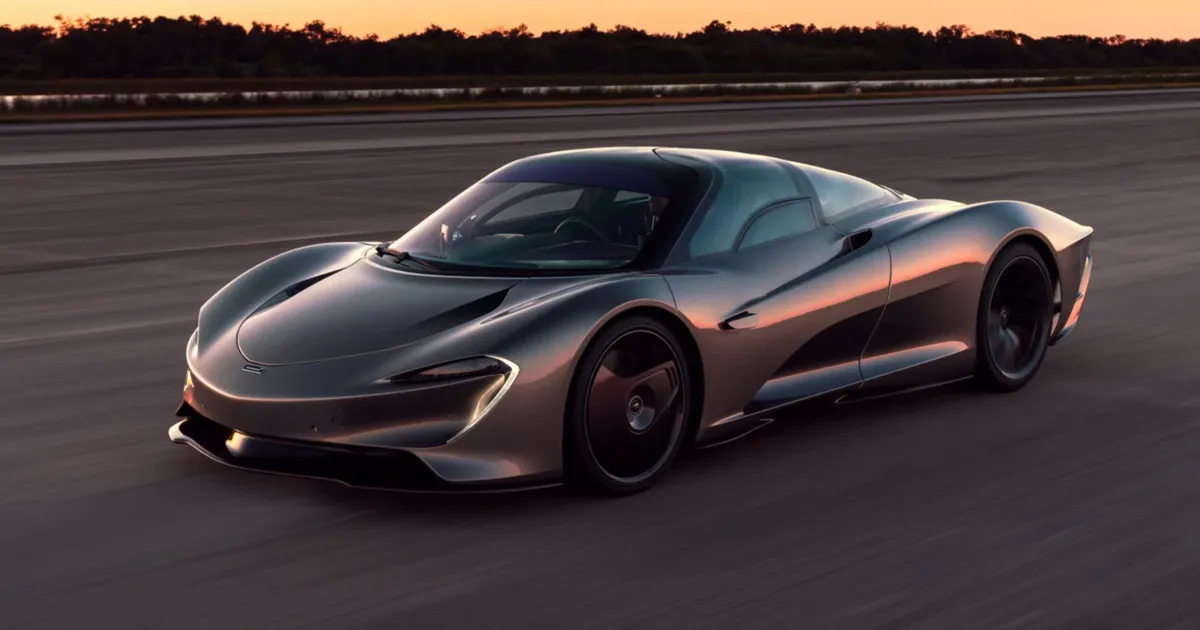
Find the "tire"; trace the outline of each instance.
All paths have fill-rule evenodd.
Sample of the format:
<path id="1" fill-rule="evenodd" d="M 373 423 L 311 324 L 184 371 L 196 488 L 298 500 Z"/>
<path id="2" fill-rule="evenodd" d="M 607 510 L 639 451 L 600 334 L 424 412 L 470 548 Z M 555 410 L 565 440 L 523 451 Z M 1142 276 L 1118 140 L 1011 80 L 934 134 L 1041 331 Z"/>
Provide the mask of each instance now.
<path id="1" fill-rule="evenodd" d="M 1013 392 L 1027 385 L 1039 371 L 1047 353 L 1052 322 L 1052 281 L 1045 261 L 1036 249 L 1025 243 L 1016 243 L 1005 248 L 996 258 L 988 272 L 981 295 L 977 318 L 977 355 L 975 379 L 985 390 L 996 392 Z"/>
<path id="2" fill-rule="evenodd" d="M 574 488 L 588 493 L 620 496 L 644 491 L 658 482 L 672 464 L 684 441 L 684 430 L 691 412 L 693 384 L 683 348 L 666 327 L 651 317 L 637 316 L 616 321 L 598 335 L 581 359 L 572 384 L 565 421 L 564 458 L 566 481 Z"/>

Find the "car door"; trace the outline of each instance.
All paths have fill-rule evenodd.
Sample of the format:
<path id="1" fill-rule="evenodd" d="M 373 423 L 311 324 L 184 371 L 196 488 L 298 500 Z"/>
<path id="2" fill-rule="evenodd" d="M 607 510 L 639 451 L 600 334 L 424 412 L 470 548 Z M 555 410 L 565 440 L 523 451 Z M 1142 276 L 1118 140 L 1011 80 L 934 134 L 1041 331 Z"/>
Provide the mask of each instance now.
<path id="1" fill-rule="evenodd" d="M 737 417 L 860 383 L 859 359 L 886 302 L 891 264 L 885 247 L 871 242 L 857 243 L 832 226 L 819 220 L 819 201 L 783 167 L 774 172 L 764 167 L 753 175 L 758 192 L 757 207 L 712 206 L 708 213 L 733 212 L 736 219 L 717 217 L 727 237 L 722 240 L 711 230 L 697 229 L 691 237 L 700 241 L 699 255 L 665 272 L 679 309 L 693 324 L 706 373 L 705 418 L 708 425 L 735 421 Z M 775 192 L 763 195 L 764 184 Z"/>
<path id="2" fill-rule="evenodd" d="M 793 401 L 852 387 L 861 382 L 860 359 L 886 305 L 890 273 L 890 260 L 886 247 L 870 242 L 860 246 L 831 226 L 823 225 L 803 235 L 741 253 L 735 264 L 749 273 L 770 267 L 775 272 L 761 275 L 754 294 L 747 302 L 733 306 L 718 327 L 729 332 L 763 330 L 754 343 L 765 347 L 757 352 L 765 364 L 758 377 L 767 376 L 746 411 L 757 411 Z M 764 374 L 766 368 L 775 368 L 768 376 Z"/>

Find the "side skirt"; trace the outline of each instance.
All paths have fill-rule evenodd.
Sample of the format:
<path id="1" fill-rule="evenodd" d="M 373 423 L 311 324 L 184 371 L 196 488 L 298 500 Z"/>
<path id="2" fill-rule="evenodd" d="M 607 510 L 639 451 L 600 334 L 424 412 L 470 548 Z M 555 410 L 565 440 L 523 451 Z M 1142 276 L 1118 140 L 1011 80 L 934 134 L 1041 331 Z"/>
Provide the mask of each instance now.
<path id="1" fill-rule="evenodd" d="M 834 401 L 835 406 L 890 398 L 943 387 L 971 380 L 973 375 L 965 376 L 935 383 L 888 390 L 875 390 L 865 389 L 845 394 Z"/>
<path id="2" fill-rule="evenodd" d="M 803 408 L 810 407 L 828 409 L 832 407 L 895 397 L 948 386 L 970 380 L 974 377 L 969 375 L 945 381 L 891 390 L 869 390 L 856 388 L 850 392 L 826 394 L 791 402 L 751 415 L 741 417 L 729 423 L 726 431 L 708 441 L 696 443 L 695 448 L 700 451 L 730 444 L 775 422 L 775 417 L 787 413 L 795 413 Z"/>
<path id="3" fill-rule="evenodd" d="M 746 422 L 744 427 L 741 431 L 723 439 L 696 445 L 698 450 L 706 450 L 712 448 L 729 444 L 749 435 L 754 432 L 774 422 L 774 418 L 759 418 L 751 422 Z"/>

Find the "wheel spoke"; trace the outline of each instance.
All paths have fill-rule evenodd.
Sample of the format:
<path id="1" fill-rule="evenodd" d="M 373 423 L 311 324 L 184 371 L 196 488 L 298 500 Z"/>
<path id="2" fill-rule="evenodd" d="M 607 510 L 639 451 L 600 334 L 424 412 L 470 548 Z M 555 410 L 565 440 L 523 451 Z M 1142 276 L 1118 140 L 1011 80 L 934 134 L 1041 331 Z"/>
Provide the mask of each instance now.
<path id="1" fill-rule="evenodd" d="M 1007 351 L 1006 346 L 1006 340 L 1001 329 L 998 327 L 988 335 L 989 344 L 993 359 L 998 363 L 1002 363 L 1003 359 L 1006 355 Z"/>
<path id="2" fill-rule="evenodd" d="M 663 403 L 660 404 L 659 409 L 660 414 L 668 413 L 679 399 L 679 395 L 681 388 L 680 384 L 675 384 L 668 393 L 665 398 Z"/>
<path id="3" fill-rule="evenodd" d="M 1004 347 L 1003 354 L 1007 368 L 1014 368 L 1018 366 L 1021 358 L 1020 352 L 1022 344 L 1020 338 L 1014 330 L 1010 328 L 1003 331 Z"/>

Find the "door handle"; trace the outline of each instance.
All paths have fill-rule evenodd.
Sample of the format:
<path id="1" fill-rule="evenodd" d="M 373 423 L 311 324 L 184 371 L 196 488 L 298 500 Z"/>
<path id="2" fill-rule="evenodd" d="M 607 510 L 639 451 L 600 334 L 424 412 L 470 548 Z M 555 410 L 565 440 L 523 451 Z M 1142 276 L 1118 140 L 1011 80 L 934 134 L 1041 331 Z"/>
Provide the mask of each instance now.
<path id="1" fill-rule="evenodd" d="M 725 330 L 748 330 L 756 327 L 758 323 L 758 317 L 756 313 L 747 311 L 743 311 L 727 319 L 720 324 L 720 329 Z"/>

